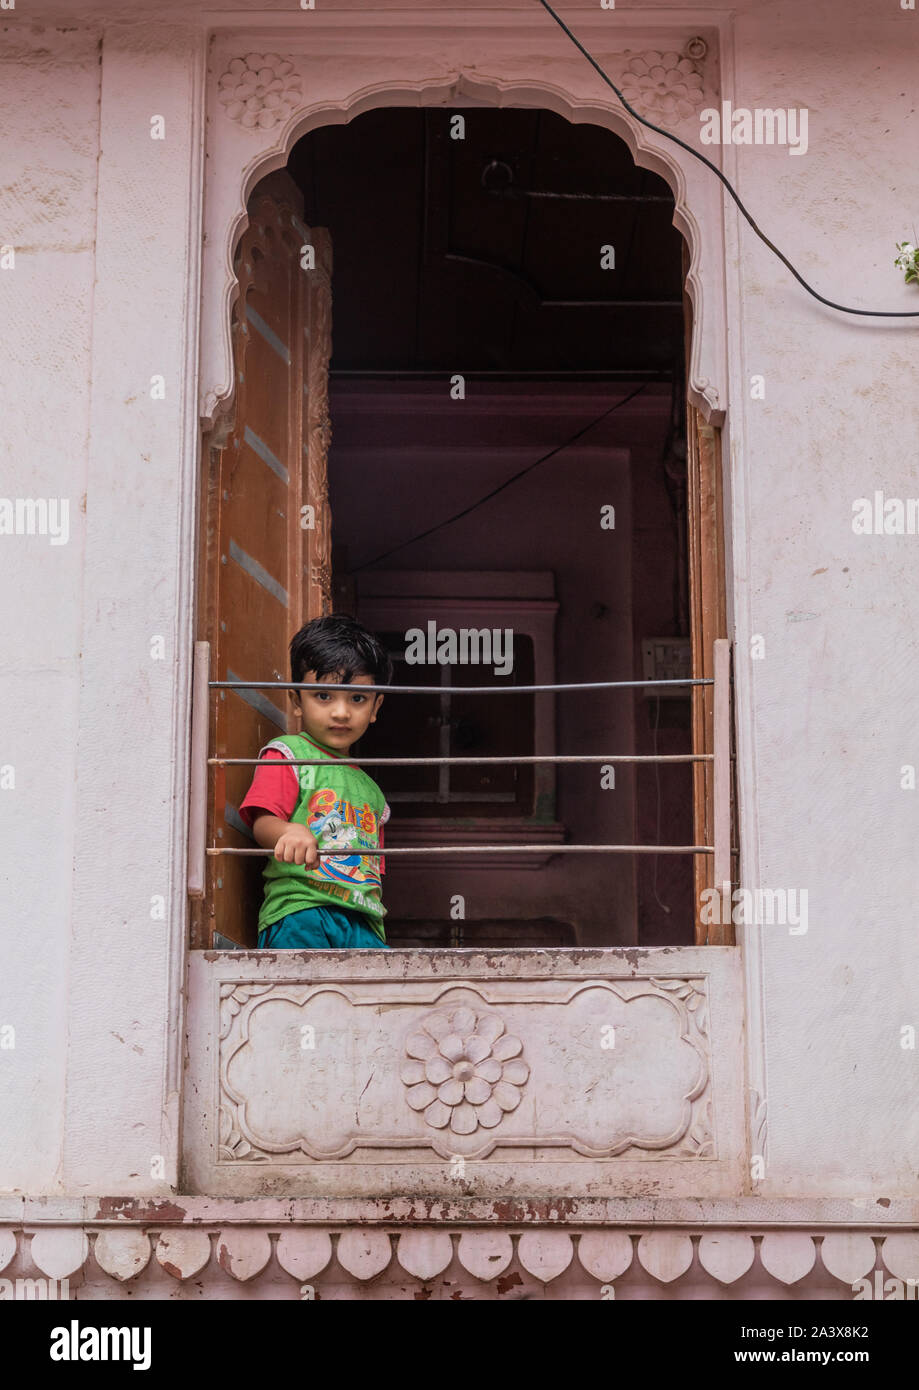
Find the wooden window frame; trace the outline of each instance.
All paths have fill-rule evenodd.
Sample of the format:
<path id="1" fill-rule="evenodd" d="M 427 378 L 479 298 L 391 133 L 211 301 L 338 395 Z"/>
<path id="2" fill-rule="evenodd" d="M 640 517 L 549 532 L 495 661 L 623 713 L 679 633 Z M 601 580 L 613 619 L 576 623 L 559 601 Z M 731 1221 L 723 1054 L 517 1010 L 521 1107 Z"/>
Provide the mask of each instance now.
<path id="1" fill-rule="evenodd" d="M 713 678 L 715 673 L 715 641 L 727 638 L 725 515 L 721 429 L 707 422 L 701 410 L 687 401 L 687 511 L 691 653 L 693 678 Z M 703 893 L 724 886 L 715 882 L 715 864 L 713 855 L 696 855 L 694 862 L 695 945 L 735 945 L 734 925 L 721 910 L 719 922 L 702 921 Z M 712 762 L 693 763 L 693 816 L 695 844 L 715 844 L 715 768 Z M 692 687 L 692 752 L 713 755 L 715 748 L 715 703 L 713 686 Z M 693 328 L 692 306 L 684 285 L 685 350 L 688 362 Z M 723 792 L 730 798 L 731 846 L 736 845 L 736 809 L 733 774 Z M 688 266 L 688 251 L 684 242 L 684 277 Z M 731 766 L 733 770 L 733 722 L 731 718 Z M 730 881 L 733 887 L 735 876 L 731 856 Z"/>

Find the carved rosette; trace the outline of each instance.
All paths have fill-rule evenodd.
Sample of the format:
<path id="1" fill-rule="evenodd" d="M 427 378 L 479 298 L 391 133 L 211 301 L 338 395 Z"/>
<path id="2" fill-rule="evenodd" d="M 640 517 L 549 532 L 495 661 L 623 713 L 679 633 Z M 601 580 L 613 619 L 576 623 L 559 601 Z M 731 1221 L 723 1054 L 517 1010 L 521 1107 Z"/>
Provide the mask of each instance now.
<path id="1" fill-rule="evenodd" d="M 258 130 L 272 129 L 285 120 L 302 101 L 302 79 L 295 71 L 293 62 L 273 53 L 251 53 L 243 57 L 232 58 L 218 81 L 218 98 L 229 118 L 244 128 Z"/>
<path id="2" fill-rule="evenodd" d="M 652 50 L 637 54 L 625 54 L 626 62 L 621 81 L 623 94 L 629 103 L 646 116 L 658 118 L 662 123 L 689 118 L 701 108 L 704 98 L 704 84 L 700 64 L 705 48 L 703 40 L 694 40 L 682 55 L 676 51 L 662 52 Z"/>
<path id="3" fill-rule="evenodd" d="M 406 1099 L 411 1109 L 423 1110 L 426 1123 L 439 1130 L 448 1127 L 456 1134 L 472 1134 L 478 1127 L 493 1128 L 521 1102 L 521 1088 L 529 1078 L 529 1067 L 522 1058 L 523 1045 L 521 1040 L 506 1033 L 504 1021 L 495 1013 L 479 1014 L 466 1006 L 453 1011 L 437 1010 L 424 1017 L 419 1028 L 408 1036 L 400 1076 L 407 1088 Z"/>

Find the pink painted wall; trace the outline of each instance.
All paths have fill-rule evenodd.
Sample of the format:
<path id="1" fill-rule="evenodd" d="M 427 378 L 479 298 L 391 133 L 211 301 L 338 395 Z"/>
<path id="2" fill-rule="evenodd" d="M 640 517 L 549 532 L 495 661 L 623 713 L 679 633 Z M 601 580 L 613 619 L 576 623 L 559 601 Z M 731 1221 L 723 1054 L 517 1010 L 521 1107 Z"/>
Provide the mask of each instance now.
<path id="1" fill-rule="evenodd" d="M 213 9 L 164 3 L 153 16 L 119 0 L 105 8 L 63 0 L 5 14 L 3 239 L 17 246 L 17 267 L 5 279 L 8 494 L 71 499 L 71 542 L 52 550 L 40 536 L 7 539 L 7 627 L 1 676 L 9 710 L 3 759 L 16 767 L 16 794 L 4 792 L 8 919 L 40 933 L 41 950 L 9 949 L 2 1019 L 23 1029 L 4 1092 L 3 1185 L 16 1192 L 168 1192 L 177 1160 L 186 912 L 184 843 L 200 401 L 206 414 L 229 386 L 227 290 L 233 227 L 266 160 L 283 163 L 293 138 L 239 128 L 217 108 L 216 83 L 226 60 L 283 41 L 305 79 L 300 131 L 374 100 L 447 102 L 461 79 L 492 100 L 539 102 L 624 125 L 613 98 L 537 7 L 470 11 L 465 27 L 442 7 L 422 6 L 427 29 L 349 5 L 291 23 L 289 10 L 224 12 L 207 71 Z M 741 869 L 746 884 L 808 888 L 812 908 L 809 934 L 744 931 L 750 1112 L 769 1164 L 757 1199 L 837 1192 L 836 1220 L 847 1221 L 915 1189 L 915 1054 L 900 1047 L 900 1029 L 914 1022 L 916 793 L 900 781 L 916 756 L 916 537 L 854 534 L 851 502 L 880 488 L 899 498 L 915 495 L 915 321 L 845 318 L 812 301 L 741 221 L 709 172 L 646 130 L 633 146 L 658 150 L 695 228 L 702 367 L 726 417 L 728 589 L 735 662 Z M 708 11 L 712 43 L 706 90 L 714 101 L 811 108 L 810 150 L 799 160 L 777 147 L 709 148 L 770 234 L 823 293 L 869 308 L 916 310 L 916 292 L 893 270 L 894 240 L 911 235 L 919 12 L 852 1 L 777 7 L 741 0 L 730 13 Z M 684 43 L 696 30 L 699 11 L 603 11 L 582 10 L 577 30 L 620 73 L 623 48 Z M 166 374 L 167 401 L 150 399 L 151 374 Z M 167 140 L 149 140 L 151 113 L 165 116 Z M 167 659 L 151 661 L 150 638 L 165 635 Z M 765 377 L 765 400 L 750 397 L 751 374 Z M 150 918 L 152 897 L 166 898 L 166 921 Z M 700 124 L 691 118 L 681 132 L 696 148 Z M 332 26 L 353 15 L 354 43 Z M 167 1178 L 154 1177 L 150 1159 L 165 1155 Z M 750 637 L 764 639 L 765 656 L 751 660 Z M 45 756 L 52 708 L 55 761 Z M 112 771 L 124 756 L 134 778 Z"/>

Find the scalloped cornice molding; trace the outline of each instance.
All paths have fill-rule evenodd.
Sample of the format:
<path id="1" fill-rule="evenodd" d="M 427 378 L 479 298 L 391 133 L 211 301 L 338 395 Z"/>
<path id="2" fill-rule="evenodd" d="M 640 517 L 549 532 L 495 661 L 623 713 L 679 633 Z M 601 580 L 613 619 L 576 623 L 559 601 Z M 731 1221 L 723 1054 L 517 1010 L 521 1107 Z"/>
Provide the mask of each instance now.
<path id="1" fill-rule="evenodd" d="M 660 1231 L 649 1224 L 570 1230 L 544 1225 L 520 1228 L 504 1224 L 478 1229 L 443 1223 L 405 1227 L 307 1225 L 279 1220 L 275 1223 L 122 1222 L 102 1227 L 71 1225 L 0 1227 L 0 1282 L 5 1278 L 15 1293 L 15 1279 L 68 1281 L 67 1297 L 83 1286 L 95 1287 L 105 1299 L 163 1298 L 175 1284 L 195 1279 L 205 1298 L 210 1285 L 224 1297 L 249 1297 L 249 1288 L 272 1286 L 274 1297 L 296 1299 L 321 1298 L 323 1286 L 359 1285 L 374 1280 L 400 1287 L 402 1297 L 413 1298 L 418 1286 L 437 1277 L 455 1289 L 478 1285 L 475 1297 L 537 1297 L 539 1287 L 561 1280 L 570 1298 L 614 1298 L 616 1281 L 625 1275 L 658 1297 L 666 1286 L 672 1297 L 691 1285 L 694 1296 L 717 1298 L 741 1280 L 754 1297 L 784 1296 L 786 1290 L 819 1290 L 824 1297 L 850 1301 L 858 1288 L 863 1298 L 904 1297 L 897 1289 L 919 1281 L 919 1228 L 889 1233 L 859 1229 L 791 1230 L 704 1227 Z"/>

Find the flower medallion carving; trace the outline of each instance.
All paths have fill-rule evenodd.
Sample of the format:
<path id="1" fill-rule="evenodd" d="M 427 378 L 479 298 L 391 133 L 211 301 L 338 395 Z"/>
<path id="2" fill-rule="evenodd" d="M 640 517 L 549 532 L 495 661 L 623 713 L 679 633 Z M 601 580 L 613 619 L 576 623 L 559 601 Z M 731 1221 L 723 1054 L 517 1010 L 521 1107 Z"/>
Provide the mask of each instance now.
<path id="1" fill-rule="evenodd" d="M 662 120 L 686 119 L 694 114 L 702 104 L 704 83 L 697 50 L 690 43 L 684 53 L 651 51 L 624 55 L 627 59 L 622 75 L 622 91 L 629 103 L 644 113 Z M 700 39 L 697 44 L 705 45 Z"/>
<path id="2" fill-rule="evenodd" d="M 451 1011 L 445 1008 L 428 1014 L 407 1038 L 400 1076 L 407 1089 L 405 1098 L 412 1109 L 423 1112 L 427 1123 L 438 1130 L 448 1127 L 456 1134 L 472 1134 L 478 1127 L 493 1128 L 520 1103 L 522 1087 L 529 1078 L 529 1067 L 522 1057 L 522 1040 L 507 1033 L 502 1019 L 495 1013 L 478 1013 L 466 1006 Z"/>
<path id="3" fill-rule="evenodd" d="M 252 53 L 231 59 L 218 81 L 219 99 L 229 118 L 244 128 L 265 130 L 275 128 L 302 100 L 302 78 L 295 72 L 294 63 L 275 53 Z"/>

